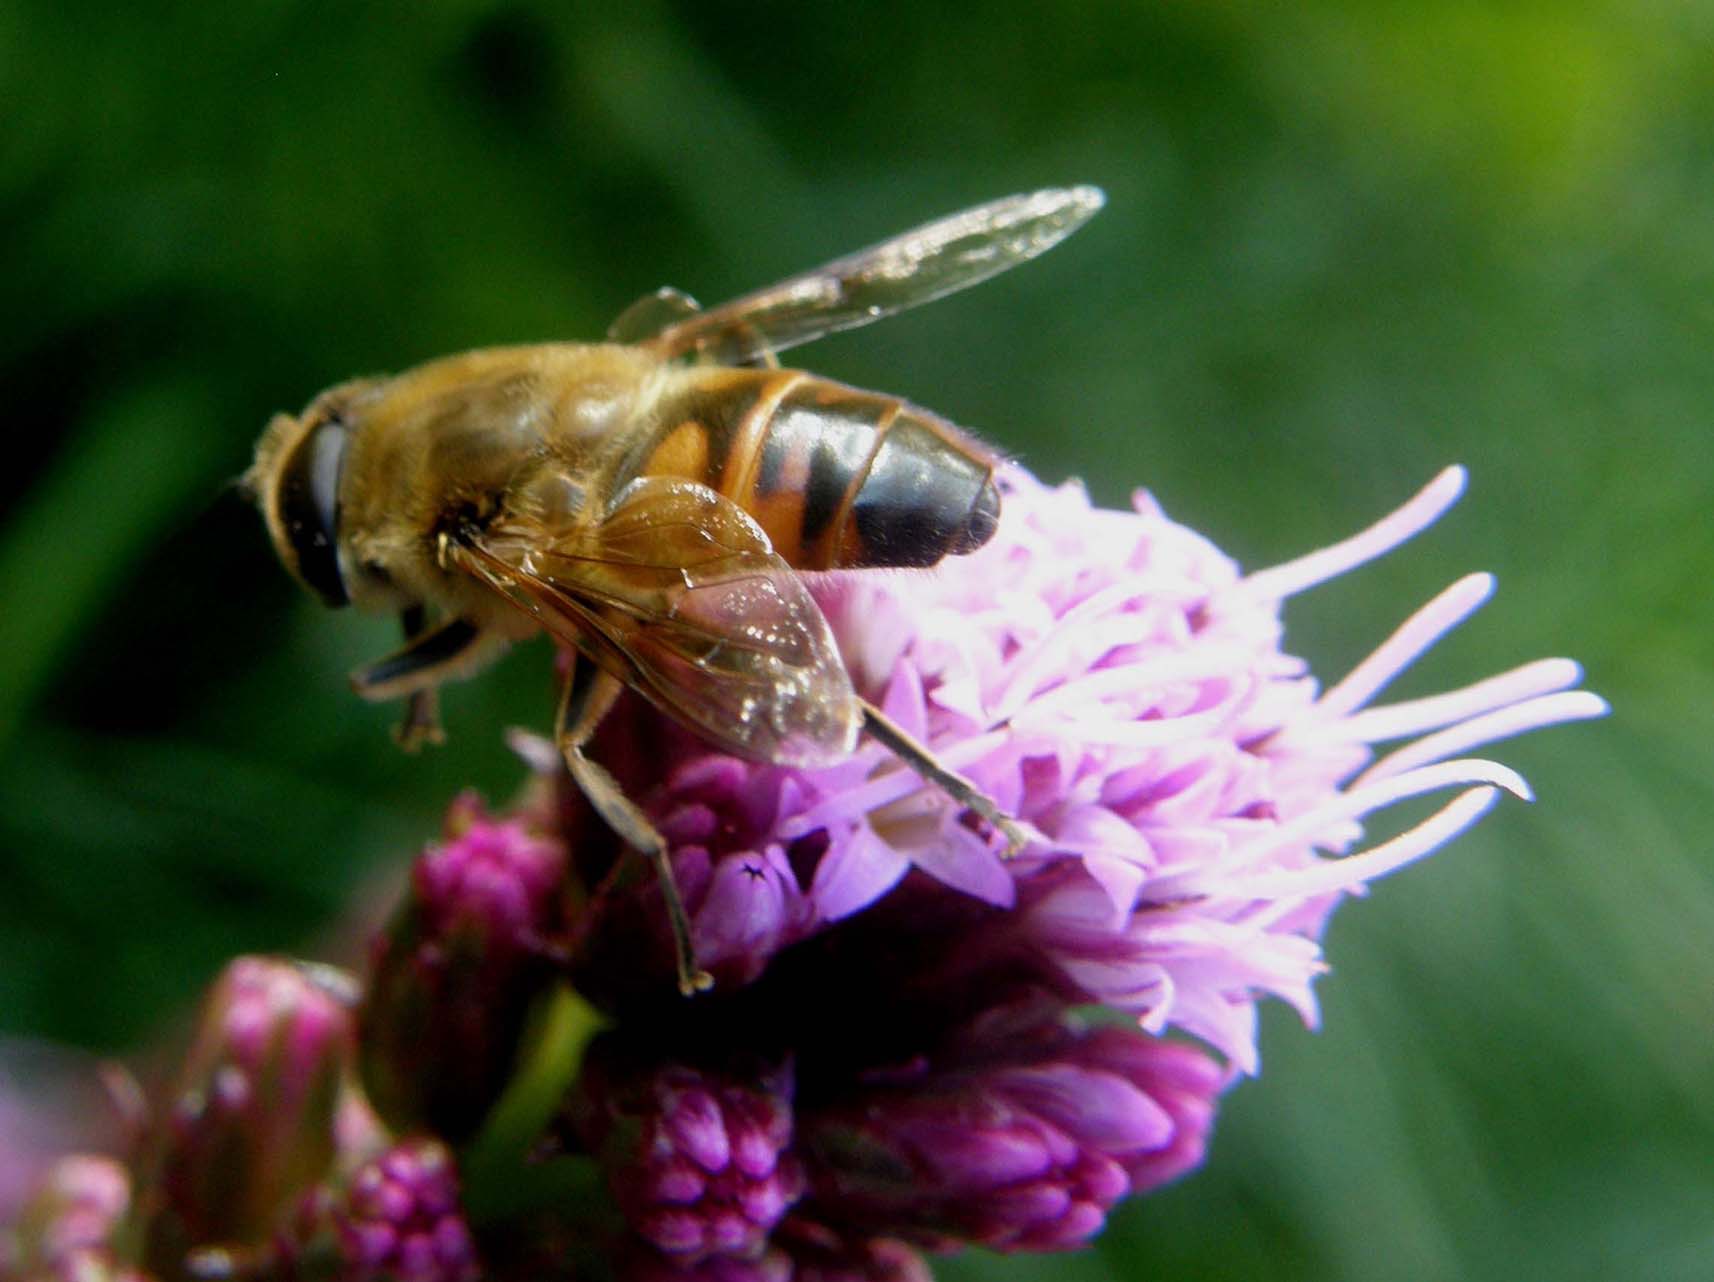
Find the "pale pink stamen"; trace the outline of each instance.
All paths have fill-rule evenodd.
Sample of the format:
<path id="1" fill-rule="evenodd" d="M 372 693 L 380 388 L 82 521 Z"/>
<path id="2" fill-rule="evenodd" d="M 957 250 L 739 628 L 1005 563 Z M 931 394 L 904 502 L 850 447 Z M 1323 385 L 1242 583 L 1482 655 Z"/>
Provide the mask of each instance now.
<path id="1" fill-rule="evenodd" d="M 1233 878 L 1227 892 L 1258 897 L 1303 897 L 1341 890 L 1378 879 L 1418 859 L 1453 839 L 1480 818 L 1498 798 L 1499 787 L 1476 787 L 1459 795 L 1428 819 L 1392 839 L 1358 854 L 1322 860 L 1312 867 Z"/>
<path id="2" fill-rule="evenodd" d="M 504 737 L 507 745 L 532 771 L 539 774 L 550 775 L 558 771 L 564 762 L 558 748 L 549 740 L 522 727 L 512 727 L 507 730 Z"/>
<path id="3" fill-rule="evenodd" d="M 1106 709 L 1090 709 L 1075 717 L 1038 718 L 1021 714 L 1013 723 L 1021 730 L 1062 730 L 1073 734 L 1083 745 L 1137 749 L 1158 748 L 1205 737 L 1232 718 L 1230 707 L 1221 706 L 1204 712 L 1147 720 L 1135 720 L 1134 715 Z M 1093 715 L 1098 710 L 1105 715 Z"/>
<path id="4" fill-rule="evenodd" d="M 1589 691 L 1565 691 L 1529 699 L 1459 723 L 1400 748 L 1377 761 L 1353 781 L 1359 785 L 1391 776 L 1484 745 L 1546 726 L 1605 716 L 1609 709 L 1607 702 Z"/>
<path id="5" fill-rule="evenodd" d="M 1051 629 L 1013 658 L 1011 675 L 997 703 L 999 715 L 1007 715 L 1031 699 L 1034 693 L 1058 674 L 1056 666 L 1070 649 L 1085 643 L 1082 632 L 1091 622 L 1135 602 L 1139 594 L 1139 585 L 1128 576 L 1095 593 L 1063 614 Z M 1187 581 L 1183 581 L 1183 599 L 1191 603 L 1202 598 L 1207 590 Z"/>
<path id="6" fill-rule="evenodd" d="M 1253 845 L 1266 854 L 1308 839 L 1341 820 L 1358 818 L 1406 799 L 1463 784 L 1488 784 L 1504 789 L 1524 801 L 1534 799 L 1527 782 L 1513 770 L 1498 763 L 1481 759 L 1461 759 L 1429 765 L 1360 787 L 1347 789 L 1329 802 L 1283 824 Z M 1242 852 L 1247 863 L 1256 855 L 1248 846 Z"/>
<path id="7" fill-rule="evenodd" d="M 1479 572 L 1460 579 L 1410 616 L 1386 641 L 1316 702 L 1313 715 L 1330 719 L 1345 716 L 1365 704 L 1444 635 L 1459 625 L 1490 598 L 1496 584 L 1493 575 Z"/>
<path id="8" fill-rule="evenodd" d="M 1252 867 L 1283 850 L 1313 842 L 1339 823 L 1352 821 L 1403 800 L 1454 786 L 1477 784 L 1502 788 L 1527 801 L 1532 795 L 1526 782 L 1515 772 L 1499 764 L 1479 759 L 1464 759 L 1427 766 L 1361 787 L 1337 793 L 1327 802 L 1242 844 L 1218 864 L 1151 881 L 1148 892 L 1151 898 L 1224 893 L 1230 877 L 1239 870 Z"/>
<path id="9" fill-rule="evenodd" d="M 1567 689 L 1581 680 L 1581 669 L 1575 662 L 1563 658 L 1540 660 L 1462 688 L 1428 697 L 1362 711 L 1326 728 L 1328 740 L 1373 743 L 1398 739 L 1455 724 L 1534 697 Z"/>
<path id="10" fill-rule="evenodd" d="M 1232 589 L 1254 599 L 1280 600 L 1345 573 L 1394 549 L 1434 522 L 1460 497 L 1466 482 L 1465 468 L 1455 465 L 1442 471 L 1433 481 L 1401 507 L 1355 536 L 1287 563 L 1250 574 Z"/>

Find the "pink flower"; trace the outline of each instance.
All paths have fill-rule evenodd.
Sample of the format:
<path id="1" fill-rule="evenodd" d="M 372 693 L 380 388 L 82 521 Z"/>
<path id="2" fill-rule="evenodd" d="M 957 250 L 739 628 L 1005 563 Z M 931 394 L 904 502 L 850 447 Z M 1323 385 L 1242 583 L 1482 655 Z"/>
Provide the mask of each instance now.
<path id="1" fill-rule="evenodd" d="M 1257 1066 L 1256 1004 L 1283 997 L 1313 1023 L 1322 929 L 1339 901 L 1450 840 L 1506 791 L 1528 798 L 1527 785 L 1503 764 L 1463 755 L 1484 742 L 1605 711 L 1569 660 L 1544 660 L 1443 695 L 1386 705 L 1375 702 L 1389 681 L 1491 594 L 1490 577 L 1463 578 L 1409 618 L 1350 674 L 1325 689 L 1281 644 L 1283 600 L 1394 548 L 1437 518 L 1461 493 L 1463 472 L 1451 468 L 1400 509 L 1342 544 L 1248 576 L 1204 538 L 1171 521 L 1144 495 L 1127 512 L 1098 510 L 1076 484 L 1052 488 L 1008 470 L 1001 524 L 986 547 L 925 573 L 828 575 L 813 584 L 858 690 L 1019 821 L 1032 839 L 1009 859 L 996 834 L 873 742 L 826 770 L 753 764 L 720 754 L 634 698 L 615 711 L 595 748 L 668 838 L 700 961 L 717 975 L 716 991 L 687 1005 L 676 996 L 659 887 L 631 865 L 561 776 L 563 832 L 585 885 L 599 888 L 571 934 L 571 980 L 614 1017 L 642 1082 L 719 1070 L 735 1049 L 793 1072 L 793 1144 L 806 1190 L 773 1230 L 718 1235 L 719 1202 L 671 1208 L 684 1156 L 675 1145 L 623 1158 L 638 1175 L 617 1180 L 634 1239 L 722 1277 L 801 1265 L 806 1241 L 841 1268 L 881 1242 L 942 1251 L 973 1242 L 1004 1250 L 1048 1250 L 1087 1242 L 1117 1201 L 1180 1175 L 1200 1162 L 1222 1089 Z M 1438 810 L 1399 836 L 1364 848 L 1363 819 L 1399 800 L 1450 793 Z M 1078 1031 L 1073 1009 L 1094 1002 L 1132 1014 L 1135 1027 Z M 552 753 L 533 754 L 559 777 Z"/>
<path id="2" fill-rule="evenodd" d="M 1446 694 L 1382 706 L 1375 700 L 1394 677 L 1490 596 L 1490 576 L 1464 577 L 1410 617 L 1352 672 L 1325 689 L 1281 643 L 1285 599 L 1390 551 L 1437 519 L 1462 493 L 1464 472 L 1450 468 L 1396 512 L 1340 544 L 1247 576 L 1205 538 L 1170 520 L 1146 494 L 1128 512 L 1097 509 L 1076 483 L 1048 488 L 1018 468 L 1006 472 L 1003 518 L 991 543 L 930 572 L 828 576 L 815 586 L 858 688 L 1032 830 L 1036 838 L 1013 860 L 961 808 L 869 741 L 836 767 L 815 771 L 753 766 L 712 752 L 637 703 L 619 715 L 634 727 L 611 739 L 617 769 L 673 841 L 701 958 L 727 984 L 754 979 L 779 951 L 875 904 L 913 869 L 976 901 L 1009 910 L 996 928 L 1022 937 L 1084 997 L 1132 1011 L 1151 1033 L 1177 1028 L 1210 1043 L 1243 1073 L 1256 1070 L 1255 1001 L 1283 997 L 1314 1023 L 1313 979 L 1325 969 L 1318 938 L 1338 901 L 1440 846 L 1475 821 L 1504 790 L 1528 798 L 1527 784 L 1503 764 L 1462 755 L 1488 741 L 1606 711 L 1569 659 L 1542 660 Z M 597 904 L 584 971 L 594 993 L 612 996 L 613 956 L 635 952 L 638 931 L 657 938 L 650 987 L 665 970 L 659 906 L 646 891 Z M 1363 850 L 1363 818 L 1406 798 L 1450 791 L 1450 801 L 1403 835 Z M 652 746 L 646 761 L 624 750 L 637 740 Z"/>

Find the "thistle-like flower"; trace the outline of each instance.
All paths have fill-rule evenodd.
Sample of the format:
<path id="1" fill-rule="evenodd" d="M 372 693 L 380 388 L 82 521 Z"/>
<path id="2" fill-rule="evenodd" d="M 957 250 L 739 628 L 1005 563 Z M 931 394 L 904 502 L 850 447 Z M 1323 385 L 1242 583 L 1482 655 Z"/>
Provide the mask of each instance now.
<path id="1" fill-rule="evenodd" d="M 1312 1023 L 1323 926 L 1340 899 L 1450 840 L 1505 791 L 1528 797 L 1527 785 L 1503 765 L 1460 755 L 1488 740 L 1605 711 L 1568 660 L 1545 660 L 1444 695 L 1379 707 L 1374 699 L 1394 676 L 1490 595 L 1488 576 L 1463 578 L 1411 617 L 1350 675 L 1325 690 L 1280 645 L 1282 600 L 1387 551 L 1435 520 L 1462 490 L 1463 473 L 1453 468 L 1393 514 L 1347 542 L 1250 576 L 1140 495 L 1131 512 L 1099 511 L 1076 485 L 1048 489 L 1018 470 L 1008 474 L 1001 527 L 986 548 L 925 575 L 845 576 L 815 586 L 859 691 L 1032 830 L 1034 840 L 1011 860 L 977 821 L 871 743 L 831 770 L 757 766 L 711 752 L 637 701 L 624 705 L 598 749 L 669 837 L 701 961 L 721 979 L 716 994 L 668 1014 L 671 952 L 655 888 L 608 878 L 575 933 L 573 979 L 620 1023 L 664 1042 L 658 1066 L 703 1064 L 709 1048 L 739 1045 L 793 1071 L 795 1139 L 807 1186 L 761 1255 L 750 1240 L 728 1258 L 756 1271 L 783 1257 L 802 1273 L 801 1245 L 831 1240 L 850 1260 L 878 1241 L 1042 1251 L 1086 1242 L 1117 1200 L 1178 1176 L 1200 1161 L 1221 1089 L 1258 1066 L 1254 1008 L 1263 996 L 1285 997 Z M 1363 816 L 1405 798 L 1451 790 L 1452 800 L 1404 834 L 1359 851 Z M 1094 1002 L 1131 1014 L 1134 1026 L 1080 1029 L 1066 1012 Z M 595 885 L 619 851 L 583 838 L 577 863 Z M 567 831 L 590 832 L 578 797 L 566 790 Z M 645 1241 L 662 1242 L 635 1198 L 631 1224 Z M 691 1255 L 713 1268 L 712 1238 L 700 1234 Z M 1372 744 L 1407 741 L 1377 760 Z"/>
<path id="2" fill-rule="evenodd" d="M 1488 599 L 1490 576 L 1464 577 L 1409 618 L 1346 678 L 1323 690 L 1302 661 L 1280 650 L 1282 601 L 1387 552 L 1435 520 L 1462 492 L 1463 471 L 1452 468 L 1392 515 L 1348 540 L 1285 565 L 1247 575 L 1202 537 L 1169 520 L 1146 494 L 1127 513 L 1094 508 L 1079 485 L 1047 488 L 1017 468 L 1007 472 L 1001 526 L 986 548 L 922 574 L 834 577 L 816 588 L 859 690 L 1034 831 L 1037 839 L 1011 861 L 947 798 L 867 741 L 849 761 L 819 772 L 750 765 L 708 751 L 637 703 L 619 719 L 650 723 L 614 734 L 609 759 L 673 843 L 702 961 L 726 979 L 758 975 L 779 950 L 864 910 L 914 870 L 975 901 L 1008 910 L 999 929 L 1019 933 L 1086 998 L 1129 1009 L 1154 1033 L 1174 1027 L 1206 1041 L 1243 1072 L 1255 1071 L 1254 1006 L 1259 996 L 1283 996 L 1313 1021 L 1312 979 L 1324 969 L 1317 941 L 1328 914 L 1344 895 L 1446 843 L 1506 791 L 1528 798 L 1527 784 L 1504 765 L 1458 755 L 1487 741 L 1605 711 L 1569 659 L 1542 660 L 1446 694 L 1380 707 L 1373 701 L 1394 676 Z M 617 1003 L 640 972 L 601 974 L 660 913 L 637 907 L 648 890 L 598 903 L 585 945 L 587 990 Z M 1454 799 L 1405 834 L 1355 855 L 1363 816 L 1410 797 L 1452 790 Z M 1401 739 L 1404 744 L 1376 760 L 1372 745 Z M 638 739 L 651 745 L 646 759 L 624 753 Z"/>

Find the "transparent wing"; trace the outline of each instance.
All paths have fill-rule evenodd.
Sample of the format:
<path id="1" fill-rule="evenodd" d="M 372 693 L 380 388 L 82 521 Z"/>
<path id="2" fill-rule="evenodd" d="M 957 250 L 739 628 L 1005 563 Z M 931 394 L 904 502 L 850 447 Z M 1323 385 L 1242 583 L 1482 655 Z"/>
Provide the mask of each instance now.
<path id="1" fill-rule="evenodd" d="M 1104 205 L 1104 193 L 1091 185 L 1014 195 L 966 210 L 713 308 L 675 316 L 667 307 L 652 313 L 662 324 L 652 339 L 636 333 L 639 315 L 627 314 L 626 331 L 666 357 L 695 356 L 721 364 L 744 364 L 832 332 L 857 327 L 976 284 L 1042 254 L 1078 229 Z"/>
<path id="2" fill-rule="evenodd" d="M 463 567 L 536 617 L 560 641 L 575 646 L 718 745 L 748 758 L 797 765 L 823 765 L 850 755 L 861 724 L 861 709 L 824 617 L 797 575 L 772 549 L 763 530 L 737 506 L 704 485 L 668 478 L 641 478 L 628 486 L 608 516 L 598 524 L 560 531 L 531 528 L 496 528 L 452 550 Z"/>

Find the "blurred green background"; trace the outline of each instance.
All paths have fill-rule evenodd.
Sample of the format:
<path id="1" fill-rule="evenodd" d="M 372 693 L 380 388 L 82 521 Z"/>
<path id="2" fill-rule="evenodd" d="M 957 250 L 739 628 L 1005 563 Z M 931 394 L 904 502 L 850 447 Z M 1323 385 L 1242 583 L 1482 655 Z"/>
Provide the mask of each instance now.
<path id="1" fill-rule="evenodd" d="M 948 1263 L 942 1278 L 1705 1279 L 1714 1275 L 1714 675 L 1714 444 L 1714 3 L 1005 3 L 776 4 L 102 5 L 11 1 L 0 31 L 0 384 L 8 419 L 0 557 L 0 1029 L 108 1051 L 142 1048 L 232 952 L 317 949 L 351 901 L 428 837 L 449 794 L 469 782 L 503 798 L 519 775 L 497 731 L 548 714 L 539 650 L 449 695 L 450 747 L 416 760 L 389 747 L 391 711 L 354 702 L 342 674 L 392 641 L 389 624 L 327 617 L 278 571 L 255 517 L 228 491 L 265 419 L 335 381 L 479 344 L 595 336 L 632 297 L 667 281 L 714 301 L 974 201 L 1050 183 L 1100 182 L 1110 209 L 1049 259 L 957 298 L 798 355 L 820 373 L 907 395 L 983 432 L 1049 477 L 1079 473 L 1110 503 L 1140 484 L 1251 566 L 1335 540 L 1393 506 L 1448 461 L 1471 466 L 1472 490 L 1452 516 L 1397 555 L 1291 605 L 1290 646 L 1336 677 L 1420 601 L 1471 568 L 1499 574 L 1500 597 L 1403 684 L 1405 694 L 1459 684 L 1548 652 L 1578 656 L 1617 715 L 1500 749 L 1537 784 L 1539 806 L 1506 805 L 1477 833 L 1337 917 L 1322 1034 L 1271 1011 L 1262 1077 L 1232 1094 L 1206 1171 L 1125 1213 L 1097 1251 L 1078 1258 Z"/>

